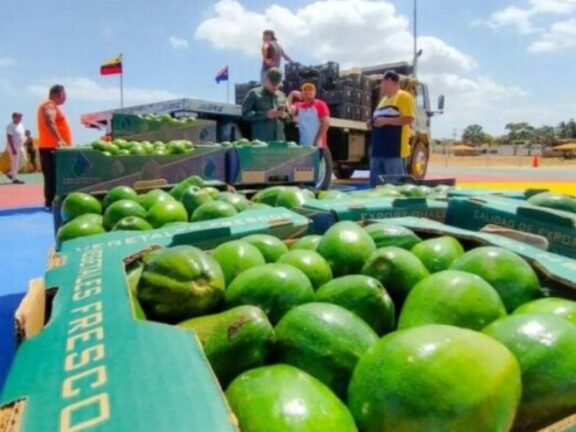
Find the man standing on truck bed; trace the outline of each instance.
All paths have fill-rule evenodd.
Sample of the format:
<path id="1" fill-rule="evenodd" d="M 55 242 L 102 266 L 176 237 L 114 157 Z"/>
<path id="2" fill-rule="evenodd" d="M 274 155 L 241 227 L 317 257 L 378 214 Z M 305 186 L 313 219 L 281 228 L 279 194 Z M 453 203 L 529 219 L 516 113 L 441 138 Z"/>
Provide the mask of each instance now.
<path id="1" fill-rule="evenodd" d="M 404 159 L 410 155 L 410 126 L 415 116 L 415 104 L 412 95 L 399 87 L 400 76 L 395 71 L 387 71 L 383 77 L 381 85 L 381 92 L 383 96 L 375 110 L 370 124 L 372 128 L 371 139 L 370 184 L 373 188 L 380 183 L 379 175 L 396 176 L 407 175 Z"/>
<path id="2" fill-rule="evenodd" d="M 270 30 L 265 30 L 263 33 L 262 58 L 261 79 L 262 84 L 265 79 L 267 71 L 272 68 L 280 68 L 281 60 L 283 58 L 290 63 L 294 62 L 286 53 L 277 40 L 274 31 Z"/>
<path id="3" fill-rule="evenodd" d="M 330 116 L 329 109 L 325 102 L 316 98 L 316 88 L 314 84 L 310 83 L 304 83 L 301 87 L 301 91 L 294 91 L 289 94 L 287 102 L 290 113 L 298 116 L 299 141 L 300 145 L 309 147 L 314 146 L 323 149 L 327 147 L 326 134 L 330 125 Z M 294 98 L 302 100 L 298 102 L 293 102 Z"/>
<path id="4" fill-rule="evenodd" d="M 264 141 L 285 140 L 284 127 L 284 122 L 287 116 L 286 96 L 279 88 L 282 81 L 282 72 L 277 68 L 271 68 L 267 72 L 262 86 L 256 87 L 248 92 L 242 104 L 242 114 L 243 118 L 251 123 L 252 135 L 252 139 L 256 139 Z"/>

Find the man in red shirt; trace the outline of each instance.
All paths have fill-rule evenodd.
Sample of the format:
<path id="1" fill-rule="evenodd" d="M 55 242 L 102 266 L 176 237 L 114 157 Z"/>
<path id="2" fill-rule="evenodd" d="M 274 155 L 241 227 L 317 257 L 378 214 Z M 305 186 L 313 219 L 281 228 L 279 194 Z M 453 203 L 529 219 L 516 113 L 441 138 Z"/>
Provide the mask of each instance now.
<path id="1" fill-rule="evenodd" d="M 316 98 L 316 88 L 314 84 L 310 83 L 304 83 L 301 88 L 301 91 L 292 91 L 286 100 L 291 114 L 298 117 L 298 126 L 301 146 L 316 146 L 323 149 L 327 147 L 326 134 L 330 125 L 330 116 L 329 109 L 325 102 Z M 293 101 L 298 98 L 298 102 Z"/>

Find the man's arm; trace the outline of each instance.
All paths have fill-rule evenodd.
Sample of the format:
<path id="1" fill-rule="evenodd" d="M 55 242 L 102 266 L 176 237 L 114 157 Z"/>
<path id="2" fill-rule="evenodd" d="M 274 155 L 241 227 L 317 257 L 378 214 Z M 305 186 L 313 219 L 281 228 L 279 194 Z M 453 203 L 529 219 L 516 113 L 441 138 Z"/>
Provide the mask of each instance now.
<path id="1" fill-rule="evenodd" d="M 57 142 L 57 146 L 60 147 L 65 146 L 72 143 L 66 143 L 60 134 L 56 125 L 56 120 L 57 112 L 55 107 L 51 104 L 47 104 L 44 108 L 43 113 L 44 119 L 48 128 L 49 132 L 56 138 Z"/>
<path id="2" fill-rule="evenodd" d="M 322 137 L 326 134 L 330 126 L 330 118 L 329 116 L 325 116 L 320 118 L 320 125 L 314 141 L 316 145 L 320 147 L 323 145 L 322 141 Z"/>
<path id="3" fill-rule="evenodd" d="M 263 121 L 277 117 L 276 110 L 272 109 L 267 111 L 257 110 L 257 101 L 255 92 L 250 91 L 247 95 L 243 102 L 242 109 L 242 115 L 245 120 L 250 121 Z"/>
<path id="4" fill-rule="evenodd" d="M 286 61 L 290 63 L 294 63 L 294 61 L 283 49 L 282 54 L 282 56 Z"/>
<path id="5" fill-rule="evenodd" d="M 378 118 L 374 120 L 373 124 L 375 127 L 390 126 L 401 126 L 408 125 L 412 123 L 415 117 L 415 113 L 414 100 L 412 96 L 408 93 L 404 93 L 399 96 L 397 104 L 400 112 L 400 116 L 395 118 Z"/>
<path id="6" fill-rule="evenodd" d="M 14 143 L 13 137 L 14 129 L 9 125 L 6 130 L 6 135 L 8 147 L 9 147 L 12 154 L 12 155 L 16 155 L 17 153 L 16 147 Z"/>
<path id="7" fill-rule="evenodd" d="M 298 99 L 300 98 L 300 92 L 296 90 L 293 90 L 288 96 L 286 102 L 289 113 L 293 116 L 297 116 L 298 108 L 294 101 L 295 98 Z"/>

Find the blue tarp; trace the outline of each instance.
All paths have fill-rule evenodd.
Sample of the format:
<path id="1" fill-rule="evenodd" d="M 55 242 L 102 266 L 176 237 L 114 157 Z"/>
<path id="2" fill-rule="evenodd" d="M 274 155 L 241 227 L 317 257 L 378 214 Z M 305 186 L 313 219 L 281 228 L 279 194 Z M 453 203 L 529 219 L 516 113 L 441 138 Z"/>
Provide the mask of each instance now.
<path id="1" fill-rule="evenodd" d="M 15 348 L 14 321 L 14 312 L 27 289 L 29 279 L 43 276 L 46 270 L 48 253 L 54 242 L 52 214 L 41 208 L 31 208 L 0 210 L 0 389 L 2 387 L 13 357 Z"/>

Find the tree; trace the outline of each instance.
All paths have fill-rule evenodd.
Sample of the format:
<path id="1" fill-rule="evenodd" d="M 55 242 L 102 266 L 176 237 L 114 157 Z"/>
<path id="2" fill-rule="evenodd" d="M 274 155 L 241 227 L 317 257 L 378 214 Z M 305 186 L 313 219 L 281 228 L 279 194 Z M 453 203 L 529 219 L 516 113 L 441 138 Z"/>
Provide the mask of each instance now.
<path id="1" fill-rule="evenodd" d="M 505 127 L 506 130 L 508 130 L 508 140 L 511 144 L 515 141 L 532 141 L 534 138 L 534 134 L 535 128 L 526 122 L 511 122 L 513 123 L 508 123 Z"/>
<path id="2" fill-rule="evenodd" d="M 556 136 L 556 132 L 553 126 L 543 126 L 536 129 L 534 133 L 535 141 L 544 145 L 545 146 L 550 146 L 553 142 Z"/>
<path id="3" fill-rule="evenodd" d="M 490 136 L 484 132 L 482 126 L 477 124 L 473 124 L 468 126 L 463 132 L 462 136 L 462 140 L 476 146 L 480 145 L 491 140 Z"/>

